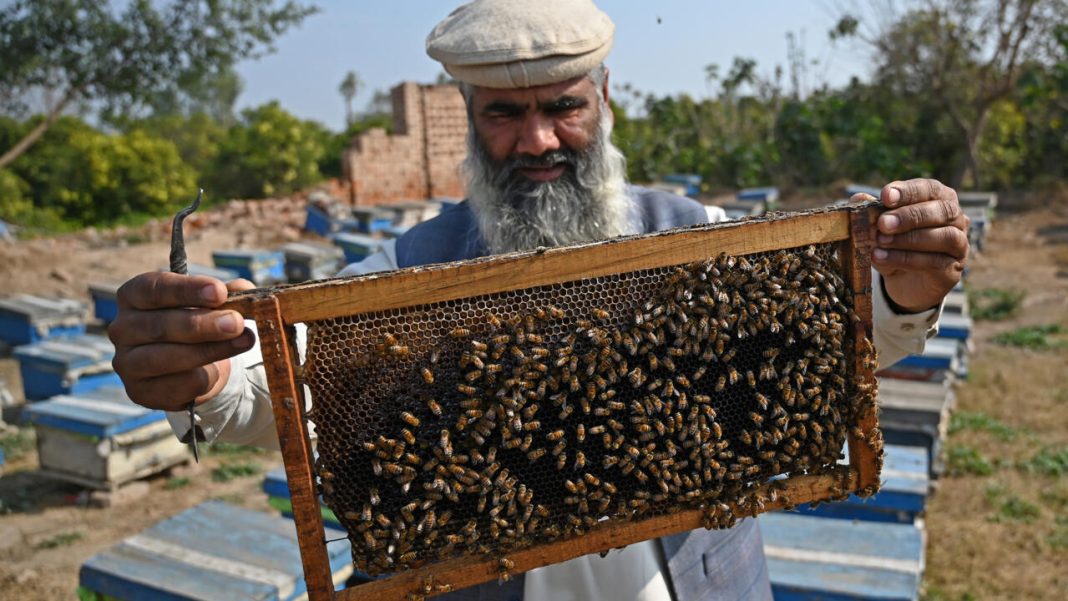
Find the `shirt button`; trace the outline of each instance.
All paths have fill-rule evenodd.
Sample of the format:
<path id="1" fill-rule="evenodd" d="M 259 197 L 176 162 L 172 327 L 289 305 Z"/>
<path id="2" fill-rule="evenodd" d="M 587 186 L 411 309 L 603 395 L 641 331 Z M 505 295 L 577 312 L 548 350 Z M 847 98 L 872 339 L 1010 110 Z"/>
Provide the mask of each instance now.
<path id="1" fill-rule="evenodd" d="M 911 323 L 903 323 L 905 324 L 901 324 L 900 329 L 905 332 L 910 332 L 914 330 L 915 329 L 915 325 Z"/>

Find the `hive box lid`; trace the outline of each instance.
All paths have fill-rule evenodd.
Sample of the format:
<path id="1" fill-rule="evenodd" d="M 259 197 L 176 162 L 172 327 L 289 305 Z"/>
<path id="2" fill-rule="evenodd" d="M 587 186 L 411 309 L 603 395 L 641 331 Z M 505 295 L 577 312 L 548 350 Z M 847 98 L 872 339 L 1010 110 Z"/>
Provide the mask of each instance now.
<path id="1" fill-rule="evenodd" d="M 212 277 L 224 281 L 234 280 L 240 276 L 237 272 L 232 270 L 195 264 L 188 264 L 188 275 L 193 276 L 203 276 Z M 160 271 L 168 271 L 166 268 Z"/>
<path id="2" fill-rule="evenodd" d="M 341 258 L 343 255 L 340 249 L 335 246 L 297 242 L 293 242 L 284 245 L 281 250 L 288 259 L 292 258 L 304 260 L 310 260 L 318 258 L 337 259 Z"/>
<path id="3" fill-rule="evenodd" d="M 26 418 L 32 423 L 86 435 L 105 438 L 135 430 L 145 425 L 165 420 L 165 415 L 163 411 L 149 409 L 135 404 L 120 389 L 113 387 L 82 395 L 58 395 L 48 400 L 28 405 L 25 410 Z"/>
<path id="4" fill-rule="evenodd" d="M 46 340 L 15 348 L 14 355 L 20 362 L 34 365 L 44 369 L 51 368 L 61 370 L 67 370 L 88 367 L 111 361 L 114 355 L 114 346 L 108 339 L 102 336 L 88 334 L 79 336 Z"/>
<path id="5" fill-rule="evenodd" d="M 282 517 L 237 507 L 218 501 L 208 501 L 161 522 L 90 558 L 80 569 L 80 585 L 92 591 L 132 601 L 194 599 L 289 600 L 301 598 L 307 591 L 293 522 Z M 335 583 L 351 574 L 350 549 L 347 539 L 326 546 Z"/>
<path id="6" fill-rule="evenodd" d="M 58 298 L 47 298 L 30 295 L 17 295 L 0 300 L 0 313 L 7 313 L 22 316 L 31 321 L 71 318 L 82 318 L 88 309 L 84 303 L 75 300 Z"/>
<path id="7" fill-rule="evenodd" d="M 358 246 L 365 247 L 371 249 L 376 249 L 382 244 L 382 240 L 369 236 L 360 234 L 344 232 L 332 234 L 331 238 L 335 244 L 341 245 Z"/>
<path id="8" fill-rule="evenodd" d="M 869 599 L 910 601 L 917 597 L 924 564 L 924 531 L 912 524 L 836 520 L 795 514 L 769 513 L 759 517 L 759 521 L 775 600 L 826 599 Z"/>

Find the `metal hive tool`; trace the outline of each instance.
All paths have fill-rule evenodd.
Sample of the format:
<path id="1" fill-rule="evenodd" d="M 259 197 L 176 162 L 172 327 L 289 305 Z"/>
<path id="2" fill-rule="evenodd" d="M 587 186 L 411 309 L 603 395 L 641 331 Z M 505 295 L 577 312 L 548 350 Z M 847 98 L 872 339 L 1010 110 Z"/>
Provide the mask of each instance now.
<path id="1" fill-rule="evenodd" d="M 869 263 L 874 207 L 854 206 L 602 243 L 325 283 L 261 291 L 230 301 L 257 315 L 310 589 L 321 572 L 322 531 L 316 492 L 349 532 L 355 567 L 370 574 L 396 574 L 338 594 L 372 593 L 387 598 L 430 595 L 591 552 L 698 527 L 729 527 L 737 518 L 795 504 L 876 490 L 882 439 L 874 421 Z M 308 325 L 307 358 L 299 363 L 285 330 L 298 321 Z M 316 426 L 318 459 L 312 465 L 306 425 Z M 301 413 L 299 382 L 311 390 L 311 411 Z M 838 466 L 846 439 L 850 439 L 851 466 Z M 329 599 L 333 588 L 320 580 L 315 595 Z"/>

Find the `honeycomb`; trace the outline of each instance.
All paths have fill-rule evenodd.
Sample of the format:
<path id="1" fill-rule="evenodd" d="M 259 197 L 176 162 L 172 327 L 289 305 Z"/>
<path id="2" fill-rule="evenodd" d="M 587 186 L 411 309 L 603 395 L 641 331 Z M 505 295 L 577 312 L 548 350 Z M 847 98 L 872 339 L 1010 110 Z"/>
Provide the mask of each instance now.
<path id="1" fill-rule="evenodd" d="M 390 573 L 473 552 L 498 557 L 517 549 L 579 535 L 605 520 L 625 520 L 693 508 L 706 509 L 708 528 L 732 525 L 731 505 L 774 476 L 819 473 L 836 464 L 859 405 L 846 350 L 853 349 L 851 297 L 833 244 L 740 256 L 723 255 L 705 261 L 309 322 L 307 359 L 302 372 L 314 401 L 308 415 L 318 434 L 315 470 L 322 497 L 349 533 L 355 567 L 370 574 Z"/>

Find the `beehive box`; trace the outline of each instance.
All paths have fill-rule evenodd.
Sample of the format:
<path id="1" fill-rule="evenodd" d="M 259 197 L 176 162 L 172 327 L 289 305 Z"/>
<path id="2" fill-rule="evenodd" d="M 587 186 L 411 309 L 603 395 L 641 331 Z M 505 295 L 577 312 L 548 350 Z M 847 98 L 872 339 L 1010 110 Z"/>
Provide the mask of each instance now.
<path id="1" fill-rule="evenodd" d="M 763 215 L 767 210 L 766 206 L 763 201 L 735 201 L 731 202 L 722 202 L 719 205 L 724 211 L 729 219 L 736 220 Z"/>
<path id="2" fill-rule="evenodd" d="M 116 318 L 118 313 L 117 292 L 122 282 L 109 281 L 111 282 L 90 282 L 88 286 L 90 296 L 92 300 L 93 310 L 93 314 L 95 318 L 105 323 L 110 323 Z"/>
<path id="3" fill-rule="evenodd" d="M 882 445 L 874 410 L 870 255 L 876 209 L 871 204 L 712 226 L 702 226 L 605 242 L 244 293 L 227 305 L 256 317 L 311 598 L 331 599 L 319 493 L 349 534 L 357 570 L 389 576 L 337 594 L 337 598 L 395 599 L 444 592 L 597 551 L 699 527 L 729 527 L 739 516 L 857 492 L 869 495 L 878 488 Z M 308 326 L 306 360 L 291 346 L 297 322 Z M 318 458 L 312 461 L 307 422 L 316 425 Z M 311 392 L 311 411 L 302 412 L 304 384 Z M 838 465 L 848 437 L 850 464 Z"/>
<path id="4" fill-rule="evenodd" d="M 283 516 L 292 518 L 292 501 L 283 466 L 279 466 L 267 472 L 262 487 L 263 491 L 268 495 L 268 501 L 269 505 L 280 512 Z M 339 520 L 328 507 L 323 506 L 321 509 L 323 522 L 327 527 L 340 528 Z"/>
<path id="5" fill-rule="evenodd" d="M 285 265 L 285 255 L 281 252 L 262 249 L 244 250 L 214 251 L 212 256 L 215 267 L 231 270 L 237 273 L 239 277 L 247 279 L 259 286 L 263 286 L 286 282 Z"/>
<path id="6" fill-rule="evenodd" d="M 392 213 L 392 226 L 409 227 L 414 226 L 427 218 L 427 212 L 430 203 L 423 201 L 408 201 L 378 206 L 380 209 Z"/>
<path id="7" fill-rule="evenodd" d="M 759 520 L 773 593 L 775 601 L 808 601 L 816 599 L 842 601 L 915 601 L 919 596 L 919 589 L 925 565 L 924 530 L 916 524 L 885 523 L 828 519 L 811 516 L 780 513 L 762 515 Z"/>
<path id="8" fill-rule="evenodd" d="M 366 234 L 373 234 L 381 231 L 393 224 L 394 216 L 392 212 L 375 207 L 358 207 L 352 209 L 352 216 L 357 228 L 358 232 Z"/>
<path id="9" fill-rule="evenodd" d="M 25 411 L 26 418 L 35 426 L 39 460 L 42 473 L 52 477 L 103 490 L 113 490 L 125 483 L 152 475 L 189 460 L 189 449 L 175 438 L 163 412 L 142 407 L 133 403 L 120 387 L 104 387 L 91 393 L 75 396 L 59 395 L 45 401 L 29 405 Z"/>
<path id="10" fill-rule="evenodd" d="M 344 258 L 343 250 L 335 246 L 295 242 L 284 245 L 281 249 L 285 257 L 285 267 L 286 277 L 289 283 L 297 283 L 334 277 L 343 266 Z"/>
<path id="11" fill-rule="evenodd" d="M 779 195 L 779 189 L 773 185 L 768 187 L 746 188 L 736 193 L 736 200 L 744 202 L 763 202 L 767 211 L 775 211 L 778 205 Z"/>
<path id="12" fill-rule="evenodd" d="M 104 336 L 86 334 L 79 336 L 51 339 L 15 348 L 14 356 L 18 360 L 26 399 L 35 401 L 61 394 L 82 394 L 108 384 L 121 385 L 121 380 L 114 372 L 111 362 L 114 355 L 114 345 Z"/>
<path id="13" fill-rule="evenodd" d="M 920 354 L 909 355 L 893 365 L 881 370 L 879 374 L 897 378 L 938 382 L 959 377 L 966 378 L 968 371 L 968 359 L 966 345 L 955 339 L 936 337 L 926 341 L 924 352 Z"/>
<path id="14" fill-rule="evenodd" d="M 79 580 L 81 599 L 97 595 L 109 600 L 138 601 L 205 599 L 260 601 L 295 601 L 307 598 L 307 588 L 301 573 L 299 549 L 292 522 L 281 517 L 234 506 L 218 501 L 208 501 L 167 519 L 89 558 L 80 569 Z M 330 543 L 328 556 L 331 586 L 343 584 L 352 571 L 347 540 Z"/>
<path id="15" fill-rule="evenodd" d="M 219 268 L 192 263 L 189 263 L 187 275 L 194 276 L 203 276 L 212 277 L 220 280 L 226 282 L 240 277 L 236 270 L 230 269 Z M 163 269 L 160 271 L 169 271 L 169 269 Z"/>
<path id="16" fill-rule="evenodd" d="M 86 308 L 83 303 L 71 299 L 46 298 L 29 295 L 18 295 L 0 300 L 0 341 L 12 346 L 31 344 L 49 338 L 60 336 L 73 336 L 85 333 L 85 318 Z"/>
<path id="17" fill-rule="evenodd" d="M 880 425 L 887 443 L 921 447 L 927 450 L 931 478 L 939 478 L 944 471 L 943 446 L 947 435 L 951 412 L 954 407 L 956 398 L 950 381 L 934 382 L 893 378 L 881 376 L 879 382 Z"/>
<path id="18" fill-rule="evenodd" d="M 928 449 L 921 447 L 886 444 L 882 474 L 883 483 L 879 492 L 866 500 L 853 495 L 842 501 L 817 504 L 806 504 L 797 508 L 800 513 L 822 517 L 876 522 L 915 523 L 925 509 L 930 486 Z M 881 422 L 880 426 L 886 431 L 886 425 Z"/>
<path id="19" fill-rule="evenodd" d="M 360 234 L 342 232 L 332 235 L 331 239 L 334 244 L 342 249 L 346 263 L 352 263 L 357 262 L 378 251 L 382 244 L 382 240 L 368 236 Z"/>

